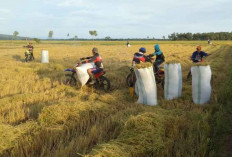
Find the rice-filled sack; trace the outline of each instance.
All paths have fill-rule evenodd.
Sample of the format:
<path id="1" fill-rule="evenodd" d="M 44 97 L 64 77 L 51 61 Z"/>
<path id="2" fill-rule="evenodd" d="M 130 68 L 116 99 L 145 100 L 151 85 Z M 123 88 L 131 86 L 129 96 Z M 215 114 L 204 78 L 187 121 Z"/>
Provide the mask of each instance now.
<path id="1" fill-rule="evenodd" d="M 169 63 L 164 65 L 165 73 L 165 78 L 164 93 L 165 99 L 170 100 L 180 97 L 182 93 L 182 78 L 181 67 L 180 63 Z"/>
<path id="2" fill-rule="evenodd" d="M 157 105 L 157 92 L 156 83 L 154 75 L 152 66 L 150 66 L 148 67 L 135 69 L 136 78 L 137 80 L 135 86 L 135 91 L 138 96 L 139 97 L 137 102 L 140 103 L 153 106 L 153 105 Z"/>
<path id="3" fill-rule="evenodd" d="M 192 79 L 192 92 L 193 102 L 196 104 L 200 104 L 202 105 L 210 101 L 211 93 L 211 85 L 210 83 L 212 74 L 211 69 L 209 65 L 205 66 L 193 66 L 191 67 Z"/>
<path id="4" fill-rule="evenodd" d="M 89 74 L 87 72 L 88 69 L 93 68 L 95 67 L 94 63 L 87 63 L 83 64 L 78 67 L 76 67 L 76 71 L 77 77 L 79 81 L 81 84 L 81 86 L 84 86 L 87 82 L 89 79 Z"/>

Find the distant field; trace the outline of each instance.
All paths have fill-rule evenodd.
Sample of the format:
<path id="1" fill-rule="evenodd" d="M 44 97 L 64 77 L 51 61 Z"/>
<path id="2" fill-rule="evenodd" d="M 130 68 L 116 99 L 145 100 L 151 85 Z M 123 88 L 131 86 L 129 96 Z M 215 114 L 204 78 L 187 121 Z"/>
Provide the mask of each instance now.
<path id="1" fill-rule="evenodd" d="M 221 104 L 227 103 L 228 96 L 232 93 L 227 84 L 230 77 L 230 68 L 232 64 L 232 41 L 212 41 L 213 45 L 208 45 L 206 41 L 131 41 L 131 48 L 126 48 L 126 41 L 43 41 L 39 44 L 34 43 L 34 51 L 35 61 L 24 63 L 25 41 L 0 41 L 0 125 L 0 156 L 123 156 L 209 156 L 214 156 L 218 153 L 213 136 L 218 130 L 213 127 L 220 126 L 220 113 Z M 141 47 L 146 47 L 148 54 L 153 53 L 155 43 L 159 43 L 167 61 L 177 61 L 181 63 L 183 79 L 183 94 L 181 98 L 170 101 L 164 99 L 162 87 L 158 86 L 158 105 L 154 107 L 137 104 L 137 98 L 129 97 L 129 91 L 126 85 L 125 80 L 130 68 L 133 55 Z M 76 87 L 69 87 L 62 84 L 62 80 L 64 76 L 64 69 L 73 67 L 80 57 L 90 56 L 93 47 L 97 47 L 103 59 L 104 68 L 108 70 L 106 76 L 111 80 L 112 88 L 108 94 L 89 87 L 84 87 L 80 89 Z M 206 59 L 211 66 L 213 74 L 213 80 L 212 84 L 213 90 L 210 103 L 203 107 L 192 103 L 191 80 L 186 81 L 186 77 L 191 64 L 189 57 L 198 45 L 202 45 L 204 51 L 213 54 Z M 44 49 L 49 51 L 50 57 L 50 64 L 40 64 L 41 53 Z"/>

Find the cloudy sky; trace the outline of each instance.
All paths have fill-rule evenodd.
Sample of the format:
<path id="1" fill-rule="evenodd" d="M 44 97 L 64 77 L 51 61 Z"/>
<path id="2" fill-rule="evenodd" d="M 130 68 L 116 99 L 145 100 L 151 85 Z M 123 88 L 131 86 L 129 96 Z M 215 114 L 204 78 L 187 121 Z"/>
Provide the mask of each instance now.
<path id="1" fill-rule="evenodd" d="M 150 37 L 161 38 L 163 35 L 166 36 L 174 32 L 194 32 L 192 33 L 203 32 L 232 31 L 232 0 L 0 0 L 0 34 L 12 34 L 16 30 L 18 31 L 20 36 L 40 37 L 47 38 L 49 30 L 53 30 L 54 34 L 54 38 L 65 38 L 69 32 L 71 38 L 76 35 L 80 38 L 91 38 L 89 34 L 89 30 L 97 30 L 99 39 L 108 36 L 112 38 L 143 38 Z"/>

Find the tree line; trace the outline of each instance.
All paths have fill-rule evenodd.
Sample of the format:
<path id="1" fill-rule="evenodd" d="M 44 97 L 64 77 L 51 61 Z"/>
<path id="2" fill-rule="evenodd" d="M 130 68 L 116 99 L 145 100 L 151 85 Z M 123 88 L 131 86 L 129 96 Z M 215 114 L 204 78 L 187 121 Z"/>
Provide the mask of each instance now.
<path id="1" fill-rule="evenodd" d="M 200 33 L 189 33 L 191 32 L 185 33 L 175 33 L 175 32 L 169 35 L 168 34 L 168 39 L 165 38 L 165 36 L 162 37 L 162 39 L 156 39 L 159 40 L 193 40 L 232 40 L 232 32 L 218 32 Z M 98 34 L 96 30 L 90 30 L 89 33 L 91 36 L 95 36 L 95 38 Z M 78 36 L 76 34 L 73 38 L 69 38 L 70 34 L 68 32 L 67 37 L 67 39 L 70 40 L 77 40 L 78 38 Z M 49 31 L 48 36 L 49 39 L 52 39 L 54 33 L 51 29 L 51 31 Z M 18 31 L 14 31 L 13 34 L 14 37 L 18 36 L 19 32 Z M 106 36 L 104 40 L 112 40 L 110 36 Z M 143 38 L 139 39 L 142 40 L 153 40 L 151 39 L 149 39 L 149 36 L 147 39 Z M 153 38 L 154 41 L 155 38 Z M 116 40 L 118 39 L 113 39 Z M 36 37 L 35 39 L 37 39 Z M 127 40 L 126 38 L 125 40 Z M 13 38 L 12 39 L 13 41 Z"/>
<path id="2" fill-rule="evenodd" d="M 175 33 L 175 32 L 170 35 L 168 35 L 168 39 L 171 40 L 210 40 L 208 39 L 213 40 L 232 40 L 232 32 L 217 32 L 201 33 L 189 33 L 191 32 L 185 33 Z"/>

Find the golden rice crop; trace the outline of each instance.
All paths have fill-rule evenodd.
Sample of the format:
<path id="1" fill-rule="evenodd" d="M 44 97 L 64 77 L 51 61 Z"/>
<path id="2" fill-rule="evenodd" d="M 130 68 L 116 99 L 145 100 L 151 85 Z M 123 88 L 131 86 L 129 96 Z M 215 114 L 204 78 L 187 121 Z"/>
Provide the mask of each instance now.
<path id="1" fill-rule="evenodd" d="M 18 41 L 13 44 L 7 42 L 0 42 L 0 59 L 1 63 L 0 84 L 0 155 L 5 156 L 76 156 L 80 155 L 99 156 L 144 156 L 148 155 L 173 156 L 204 156 L 207 151 L 208 140 L 210 128 L 208 122 L 211 112 L 203 108 L 192 103 L 191 92 L 191 85 L 190 81 L 185 81 L 183 87 L 183 97 L 172 101 L 163 100 L 163 89 L 158 86 L 158 101 L 159 105 L 155 107 L 145 106 L 141 104 L 136 104 L 136 97 L 130 97 L 125 82 L 125 80 L 132 62 L 133 53 L 137 52 L 140 47 L 146 47 L 148 55 L 153 52 L 154 42 L 131 42 L 132 47 L 127 48 L 124 42 L 44 42 L 35 46 L 34 53 L 36 60 L 28 63 L 24 63 L 24 50 L 22 41 Z M 78 62 L 80 57 L 90 56 L 93 47 L 97 47 L 103 59 L 104 66 L 107 71 L 106 76 L 110 79 L 112 86 L 110 93 L 101 92 L 91 87 L 69 87 L 62 84 L 62 80 L 64 77 L 64 69 L 71 68 Z M 181 63 L 184 77 L 187 74 L 191 64 L 190 56 L 199 43 L 197 42 L 160 42 L 160 46 L 165 56 L 166 62 L 175 61 Z M 204 51 L 214 53 L 207 59 L 214 72 L 218 71 L 218 65 L 222 63 L 227 51 L 226 47 L 219 44 L 215 45 L 205 45 L 201 43 Z M 50 64 L 40 64 L 41 49 L 49 50 Z M 218 77 L 214 86 L 218 87 Z M 212 97 L 216 97 L 218 93 L 216 91 Z M 216 102 L 216 99 L 212 98 L 212 103 Z"/>

